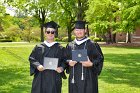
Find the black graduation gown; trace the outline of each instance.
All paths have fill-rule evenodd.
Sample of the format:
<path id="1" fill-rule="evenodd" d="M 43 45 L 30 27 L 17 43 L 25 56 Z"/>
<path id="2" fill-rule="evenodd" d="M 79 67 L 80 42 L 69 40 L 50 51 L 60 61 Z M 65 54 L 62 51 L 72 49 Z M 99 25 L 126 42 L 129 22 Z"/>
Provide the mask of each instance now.
<path id="1" fill-rule="evenodd" d="M 73 67 L 68 66 L 70 67 L 67 70 L 67 71 L 69 74 L 69 93 L 98 93 L 98 79 L 97 66 L 101 60 L 101 56 L 97 50 L 96 47 L 92 41 L 88 40 L 82 43 L 83 44 L 78 45 L 73 41 L 67 45 L 66 50 L 66 52 L 67 60 L 71 60 L 72 59 L 71 55 L 72 56 L 71 50 L 72 50 L 74 46 L 75 48 L 73 49 L 83 49 L 85 45 L 86 42 L 86 47 L 88 56 L 91 62 L 93 62 L 94 65 L 91 67 L 85 67 L 83 68 L 84 76 L 84 80 L 81 80 L 82 72 L 82 65 L 81 63 L 77 63 L 74 67 L 74 76 L 75 84 L 71 83 L 73 75 Z"/>
<path id="2" fill-rule="evenodd" d="M 50 47 L 48 47 L 43 43 L 39 45 L 36 45 L 36 46 L 33 50 L 29 57 L 30 65 L 30 71 L 31 73 L 29 74 L 33 75 L 34 73 L 34 78 L 32 84 L 32 88 L 31 93 L 61 93 L 62 81 L 62 76 L 64 76 L 64 72 L 63 72 L 60 74 L 55 71 L 51 70 L 44 70 L 43 72 L 39 72 L 37 69 L 37 65 L 38 66 L 41 64 L 43 64 L 43 60 L 44 56 L 49 57 L 59 58 L 58 67 L 63 67 L 65 70 L 64 58 L 63 53 L 64 55 L 63 51 L 65 49 L 57 43 Z"/>

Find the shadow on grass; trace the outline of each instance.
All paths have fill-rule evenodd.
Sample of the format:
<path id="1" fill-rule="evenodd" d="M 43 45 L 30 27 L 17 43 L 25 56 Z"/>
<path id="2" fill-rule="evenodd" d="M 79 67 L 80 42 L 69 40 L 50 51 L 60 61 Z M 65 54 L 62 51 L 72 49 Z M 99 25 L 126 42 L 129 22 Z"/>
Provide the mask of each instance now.
<path id="1" fill-rule="evenodd" d="M 100 74 L 100 79 L 108 83 L 117 84 L 128 84 L 130 86 L 139 88 L 140 86 L 140 82 L 139 84 L 140 80 L 140 54 L 105 54 L 105 59 L 104 66 L 101 76 Z"/>
<path id="2" fill-rule="evenodd" d="M 0 84 L 1 90 L 0 88 L 0 93 L 30 93 L 31 85 L 31 80 L 29 75 L 27 75 L 28 71 L 27 72 L 26 68 L 9 67 L 8 67 L 5 67 L 5 69 L 0 69 L 0 74 L 1 72 L 0 77 Z"/>

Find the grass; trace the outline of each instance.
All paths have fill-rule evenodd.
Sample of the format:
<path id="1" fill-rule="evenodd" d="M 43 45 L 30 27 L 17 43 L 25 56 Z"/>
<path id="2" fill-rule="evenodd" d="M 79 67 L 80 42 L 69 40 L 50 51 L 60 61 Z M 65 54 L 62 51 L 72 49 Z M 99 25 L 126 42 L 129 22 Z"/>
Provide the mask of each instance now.
<path id="1" fill-rule="evenodd" d="M 110 48 L 103 48 L 103 51 L 105 55 L 105 59 L 104 68 L 102 73 L 100 77 L 99 78 L 99 85 L 100 93 L 139 93 L 140 89 L 140 57 L 140 49 L 138 48 L 116 48 L 112 47 Z"/>
<path id="2" fill-rule="evenodd" d="M 102 47 L 103 52 L 105 57 L 104 67 L 100 76 L 99 77 L 99 93 L 139 93 L 140 89 L 140 48 L 126 47 L 121 48 L 119 47 Z M 28 57 L 30 53 L 35 45 L 36 44 L 22 43 L 0 43 L 0 93 L 30 93 L 31 86 L 33 77 L 29 76 L 29 66 Z M 63 87 L 62 89 L 63 93 L 67 93 L 68 87 L 67 80 L 63 80 Z M 67 44 L 62 44 L 65 45 Z"/>
<path id="3" fill-rule="evenodd" d="M 33 47 L 30 47 L 25 44 L 24 45 L 24 46 L 20 44 L 16 44 L 17 47 L 13 47 L 13 45 L 11 44 L 7 44 L 7 47 L 2 47 L 0 43 L 1 48 L 0 46 L 0 62 L 1 60 L 0 65 L 0 93 L 30 93 L 30 89 L 31 85 L 32 77 L 29 76 L 29 67 L 28 56 L 31 51 L 31 48 Z"/>

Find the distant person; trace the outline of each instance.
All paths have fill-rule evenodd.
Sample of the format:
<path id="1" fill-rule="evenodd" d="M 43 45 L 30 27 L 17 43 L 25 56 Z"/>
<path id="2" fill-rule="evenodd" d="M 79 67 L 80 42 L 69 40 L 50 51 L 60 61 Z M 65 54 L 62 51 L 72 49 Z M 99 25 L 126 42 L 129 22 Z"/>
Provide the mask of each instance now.
<path id="1" fill-rule="evenodd" d="M 66 78 L 65 74 L 64 73 L 65 65 L 64 55 L 64 47 L 62 47 L 59 43 L 54 41 L 56 30 L 58 27 L 58 26 L 54 21 L 50 21 L 52 22 L 49 22 L 44 25 L 45 29 L 45 33 L 46 39 L 43 43 L 40 44 L 35 46 L 31 53 L 29 57 L 30 65 L 30 74 L 33 75 L 34 75 L 34 80 L 33 78 L 31 93 L 61 93 L 62 81 L 62 77 L 65 78 Z M 50 62 L 54 60 L 52 59 L 58 59 L 58 66 L 55 70 L 49 69 L 45 69 L 44 65 L 44 62 Z M 49 63 L 49 65 L 52 65 L 53 68 L 53 64 L 57 64 L 55 63 Z M 47 61 L 50 60 L 51 58 L 51 61 Z"/>
<path id="2" fill-rule="evenodd" d="M 92 41 L 87 37 L 86 38 L 86 33 L 85 26 L 86 22 L 84 21 L 76 21 L 75 26 L 74 33 L 76 37 L 75 40 L 69 43 L 66 48 L 66 52 L 67 60 L 69 67 L 68 69 L 67 67 L 67 71 L 69 74 L 69 93 L 98 93 L 98 76 L 100 73 L 102 69 L 103 63 L 103 58 L 104 60 L 100 46 L 96 43 Z M 83 60 L 85 61 L 80 61 Z M 82 56 L 83 55 L 85 56 Z"/>

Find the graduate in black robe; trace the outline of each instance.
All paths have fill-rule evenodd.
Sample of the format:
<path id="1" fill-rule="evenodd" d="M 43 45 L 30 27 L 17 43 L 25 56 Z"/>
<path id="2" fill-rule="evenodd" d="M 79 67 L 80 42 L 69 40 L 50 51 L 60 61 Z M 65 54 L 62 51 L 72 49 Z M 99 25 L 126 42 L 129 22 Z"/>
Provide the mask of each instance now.
<path id="1" fill-rule="evenodd" d="M 65 78 L 66 78 L 65 74 L 64 73 L 65 66 L 64 53 L 64 47 L 63 47 L 58 43 L 54 41 L 55 33 L 56 30 L 58 26 L 55 22 L 51 21 L 52 22 L 49 22 L 44 25 L 46 29 L 45 30 L 46 41 L 38 45 L 36 45 L 29 57 L 30 65 L 30 74 L 33 75 L 34 75 L 34 80 L 33 78 L 31 93 L 61 93 L 62 81 L 62 77 Z M 44 57 L 57 58 L 59 59 L 58 64 L 58 68 L 55 70 L 44 69 L 43 65 Z"/>
<path id="2" fill-rule="evenodd" d="M 95 45 L 95 43 L 85 36 L 86 34 L 85 26 L 85 22 L 83 21 L 76 21 L 74 32 L 75 36 L 76 36 L 75 40 L 69 43 L 66 47 L 66 52 L 67 60 L 69 67 L 67 70 L 67 71 L 69 74 L 69 93 L 98 93 L 98 67 L 101 67 L 99 66 L 98 66 L 103 59 L 103 57 L 100 53 Z M 87 54 L 88 60 L 84 62 L 77 62 L 74 60 L 72 60 L 72 50 L 78 50 L 80 49 L 87 49 Z M 99 45 L 98 48 L 100 48 Z"/>

